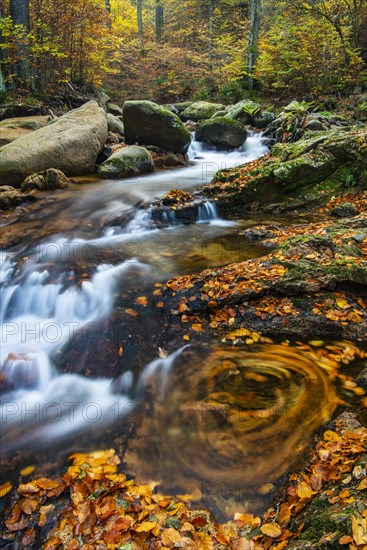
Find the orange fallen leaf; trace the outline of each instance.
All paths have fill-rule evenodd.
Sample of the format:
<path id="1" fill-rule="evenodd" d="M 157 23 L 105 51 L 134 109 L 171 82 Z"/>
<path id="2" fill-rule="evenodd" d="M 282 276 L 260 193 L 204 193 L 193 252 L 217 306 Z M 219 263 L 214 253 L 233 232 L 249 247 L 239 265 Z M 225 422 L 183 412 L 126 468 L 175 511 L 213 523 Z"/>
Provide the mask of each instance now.
<path id="1" fill-rule="evenodd" d="M 266 523 L 268 524 L 263 524 L 260 529 L 262 533 L 270 537 L 275 538 L 279 537 L 281 535 L 282 531 L 281 527 L 276 523 Z"/>

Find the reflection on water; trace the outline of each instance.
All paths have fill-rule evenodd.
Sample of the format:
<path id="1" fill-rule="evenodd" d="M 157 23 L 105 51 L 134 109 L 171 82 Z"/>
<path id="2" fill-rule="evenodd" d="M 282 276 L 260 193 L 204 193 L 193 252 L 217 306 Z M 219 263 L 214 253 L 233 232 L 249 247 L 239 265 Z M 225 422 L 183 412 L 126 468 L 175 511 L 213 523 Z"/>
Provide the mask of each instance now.
<path id="1" fill-rule="evenodd" d="M 128 458 L 128 464 L 136 470 L 141 479 L 149 478 L 162 481 L 164 490 L 183 492 L 190 491 L 199 496 L 216 514 L 231 515 L 233 505 L 238 512 L 240 504 L 245 510 L 254 511 L 262 504 L 262 493 L 267 491 L 266 485 L 275 483 L 287 470 L 309 443 L 312 435 L 321 425 L 329 420 L 340 401 L 326 370 L 314 355 L 305 353 L 296 348 L 267 344 L 252 351 L 218 346 L 187 348 L 163 360 L 156 361 L 148 366 L 142 378 L 145 395 L 150 397 L 147 401 L 143 422 Z"/>

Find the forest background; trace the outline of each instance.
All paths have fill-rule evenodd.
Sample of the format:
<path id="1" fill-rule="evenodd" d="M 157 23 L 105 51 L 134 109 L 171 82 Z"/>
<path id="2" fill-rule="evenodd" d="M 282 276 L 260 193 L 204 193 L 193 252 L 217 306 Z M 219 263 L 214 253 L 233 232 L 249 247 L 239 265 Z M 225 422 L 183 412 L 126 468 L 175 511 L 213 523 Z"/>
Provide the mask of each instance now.
<path id="1" fill-rule="evenodd" d="M 321 95 L 345 96 L 367 90 L 367 0 L 73 0 L 0 0 L 0 102 L 31 92 L 40 98 L 66 93 L 72 86 L 85 91 L 102 90 L 119 101 L 142 98 L 163 102 L 212 99 L 230 103 L 255 94 L 281 101 L 295 97 L 311 100 Z"/>

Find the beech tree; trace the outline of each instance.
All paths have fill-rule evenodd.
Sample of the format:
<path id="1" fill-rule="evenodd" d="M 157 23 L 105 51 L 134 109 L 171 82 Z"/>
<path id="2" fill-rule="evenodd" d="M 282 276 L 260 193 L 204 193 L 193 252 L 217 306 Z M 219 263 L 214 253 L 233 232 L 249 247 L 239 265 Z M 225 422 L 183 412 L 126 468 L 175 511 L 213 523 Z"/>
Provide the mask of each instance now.
<path id="1" fill-rule="evenodd" d="M 248 46 L 248 64 L 247 68 L 248 78 L 248 86 L 251 91 L 253 87 L 253 71 L 257 60 L 258 54 L 258 42 L 260 29 L 261 11 L 261 0 L 251 0 L 250 7 L 250 26 Z"/>
<path id="2" fill-rule="evenodd" d="M 26 39 L 27 35 L 30 31 L 30 23 L 29 0 L 10 0 L 10 15 L 13 21 L 13 25 L 17 28 L 24 39 L 19 42 L 19 47 L 20 53 L 18 61 L 14 64 L 14 72 L 21 83 L 31 85 L 30 51 Z"/>

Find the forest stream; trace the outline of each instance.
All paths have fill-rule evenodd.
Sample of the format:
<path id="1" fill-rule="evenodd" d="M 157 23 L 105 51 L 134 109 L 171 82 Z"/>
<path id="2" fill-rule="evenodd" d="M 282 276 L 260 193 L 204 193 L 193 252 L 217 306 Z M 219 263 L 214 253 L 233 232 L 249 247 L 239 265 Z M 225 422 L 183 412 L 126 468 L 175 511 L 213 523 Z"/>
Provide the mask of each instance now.
<path id="1" fill-rule="evenodd" d="M 299 348 L 270 342 L 247 346 L 245 351 L 205 339 L 194 345 L 181 339 L 167 340 L 161 312 L 146 297 L 172 277 L 268 254 L 269 246 L 251 243 L 243 238 L 243 231 L 258 224 L 295 223 L 291 216 L 252 215 L 245 219 L 219 219 L 214 200 L 201 204 L 197 222 L 186 226 L 175 221 L 174 215 L 158 228 L 152 219 L 149 205 L 174 187 L 191 192 L 210 181 L 215 171 L 252 161 L 268 152 L 260 134 L 252 133 L 242 148 L 233 152 L 219 152 L 194 141 L 190 147 L 190 166 L 162 171 L 132 179 L 100 182 L 80 178 L 74 188 L 51 194 L 40 208 L 31 209 L 19 221 L 4 227 L 14 235 L 13 245 L 1 254 L 1 280 L 2 384 L 1 411 L 3 426 L 2 460 L 4 480 L 15 479 L 20 469 L 32 465 L 46 468 L 49 463 L 64 460 L 71 452 L 118 447 L 128 470 L 143 481 L 158 480 L 164 490 L 193 494 L 207 506 L 220 521 L 237 511 L 255 512 L 263 509 L 278 481 L 299 458 L 319 428 L 330 421 L 342 401 L 339 384 L 332 380 L 325 365 L 315 356 L 302 354 Z"/>

